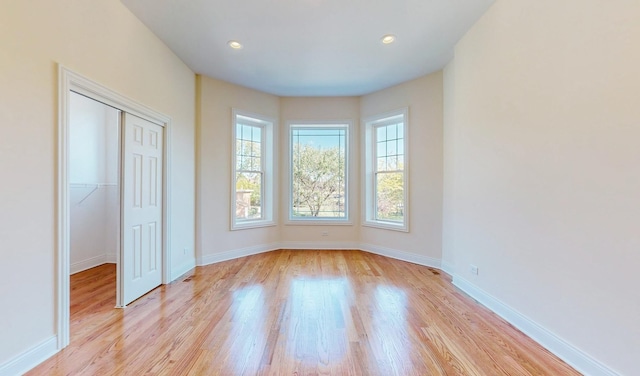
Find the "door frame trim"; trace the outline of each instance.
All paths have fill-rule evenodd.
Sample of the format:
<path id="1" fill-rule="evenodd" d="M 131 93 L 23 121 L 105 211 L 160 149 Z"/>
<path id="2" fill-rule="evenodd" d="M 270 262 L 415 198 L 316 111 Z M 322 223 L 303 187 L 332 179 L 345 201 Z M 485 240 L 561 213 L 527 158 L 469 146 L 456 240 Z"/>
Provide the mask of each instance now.
<path id="1" fill-rule="evenodd" d="M 58 65 L 58 133 L 57 166 L 57 224 L 56 228 L 57 238 L 57 253 L 56 296 L 57 346 L 59 350 L 67 346 L 70 340 L 70 277 L 70 228 L 69 195 L 69 109 L 71 91 L 75 92 L 125 112 L 135 115 L 164 127 L 163 206 L 163 221 L 162 284 L 170 283 L 171 270 L 170 263 L 170 233 L 171 225 L 170 221 L 171 201 L 170 185 L 171 177 L 171 118 L 168 116 L 116 92 L 59 64 Z M 120 256 L 118 251 L 118 263 Z"/>

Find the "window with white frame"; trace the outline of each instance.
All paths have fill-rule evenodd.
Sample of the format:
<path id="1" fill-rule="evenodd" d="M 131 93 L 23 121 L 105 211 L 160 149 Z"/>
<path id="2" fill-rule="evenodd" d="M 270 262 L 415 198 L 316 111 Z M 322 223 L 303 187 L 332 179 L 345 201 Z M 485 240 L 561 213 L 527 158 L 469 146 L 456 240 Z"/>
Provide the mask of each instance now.
<path id="1" fill-rule="evenodd" d="M 273 217 L 274 197 L 273 155 L 274 121 L 261 116 L 245 113 L 233 109 L 233 173 L 231 205 L 231 230 L 275 225 Z"/>
<path id="2" fill-rule="evenodd" d="M 349 219 L 348 200 L 348 179 L 349 123 L 321 123 L 317 124 L 289 124 L 289 150 L 290 164 L 289 175 L 290 185 L 289 220 L 301 223 L 312 223 L 318 221 L 325 223 L 348 223 Z"/>
<path id="3" fill-rule="evenodd" d="M 407 131 L 408 109 L 400 110 L 366 119 L 364 123 L 365 181 L 364 225 L 404 231 L 408 231 L 408 150 Z"/>

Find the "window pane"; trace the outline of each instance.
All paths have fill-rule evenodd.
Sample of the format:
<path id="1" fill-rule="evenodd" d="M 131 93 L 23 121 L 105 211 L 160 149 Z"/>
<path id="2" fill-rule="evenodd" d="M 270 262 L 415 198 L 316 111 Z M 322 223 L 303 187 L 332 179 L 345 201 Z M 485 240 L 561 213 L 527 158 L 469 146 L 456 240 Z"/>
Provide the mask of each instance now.
<path id="1" fill-rule="evenodd" d="M 379 127 L 378 126 L 376 133 L 376 139 L 378 142 L 385 141 L 387 138 L 387 128 L 383 126 Z"/>
<path id="2" fill-rule="evenodd" d="M 261 162 L 262 154 L 261 140 L 262 129 L 257 126 L 253 126 L 237 124 L 236 143 L 236 170 L 247 171 L 262 171 L 262 166 Z"/>
<path id="3" fill-rule="evenodd" d="M 293 218 L 315 217 L 320 218 L 346 218 L 345 200 L 346 182 L 346 140 L 347 132 L 346 128 L 339 128 L 333 126 L 325 128 L 315 127 L 291 127 L 292 179 L 292 191 L 291 214 Z"/>
<path id="4" fill-rule="evenodd" d="M 397 139 L 397 126 L 396 124 L 392 124 L 392 125 L 387 126 L 387 138 L 388 140 L 392 140 Z"/>
<path id="5" fill-rule="evenodd" d="M 404 166 L 404 160 L 403 156 L 404 152 L 404 143 L 402 138 L 403 130 L 403 126 L 401 122 L 400 124 L 394 124 L 376 127 L 376 133 L 377 137 L 376 144 L 376 171 L 388 171 L 403 170 Z"/>
<path id="6" fill-rule="evenodd" d="M 262 181 L 263 177 L 262 173 L 252 173 L 242 172 L 236 174 L 236 207 L 235 211 L 237 220 L 241 220 L 262 219 L 262 214 L 261 196 L 262 192 Z"/>
<path id="7" fill-rule="evenodd" d="M 376 174 L 376 219 L 385 221 L 402 222 L 404 215 L 404 197 L 403 176 L 403 172 L 393 172 L 387 173 L 381 172 Z"/>
<path id="8" fill-rule="evenodd" d="M 260 143 L 261 141 L 261 128 L 257 127 L 251 127 L 252 129 L 252 134 L 251 139 L 253 142 Z"/>
<path id="9" fill-rule="evenodd" d="M 408 177 L 405 154 L 408 147 L 405 143 L 405 131 L 407 116 L 407 109 L 382 114 L 366 122 L 364 132 L 365 179 L 363 183 L 365 201 L 364 206 L 364 225 L 402 231 L 408 231 L 408 221 L 409 207 L 406 202 L 406 181 Z"/>
<path id="10" fill-rule="evenodd" d="M 387 151 L 388 155 L 393 156 L 397 155 L 398 151 L 397 145 L 398 141 L 397 139 L 393 140 L 388 142 Z"/>
<path id="11" fill-rule="evenodd" d="M 260 171 L 262 170 L 261 161 L 261 148 L 259 143 L 255 142 L 251 142 L 250 144 L 250 148 L 249 152 L 250 156 L 250 164 L 247 166 L 249 170 L 256 171 Z"/>
<path id="12" fill-rule="evenodd" d="M 378 142 L 377 143 L 377 156 L 380 157 L 387 155 L 387 143 L 384 141 L 380 141 Z"/>
<path id="13" fill-rule="evenodd" d="M 236 170 L 240 170 L 243 169 L 244 160 L 242 159 L 244 158 L 241 152 L 243 145 L 242 141 L 238 139 L 236 139 Z"/>
<path id="14" fill-rule="evenodd" d="M 387 169 L 387 158 L 385 157 L 379 157 L 381 158 L 377 158 L 377 171 L 386 171 Z"/>
<path id="15" fill-rule="evenodd" d="M 398 170 L 397 156 L 393 155 L 393 156 L 388 157 L 387 162 L 387 166 L 388 170 L 393 171 Z"/>
<path id="16" fill-rule="evenodd" d="M 263 219 L 262 206 L 263 172 L 262 159 L 262 128 L 259 126 L 248 125 L 239 123 L 236 126 L 236 170 L 235 215 L 237 221 Z"/>

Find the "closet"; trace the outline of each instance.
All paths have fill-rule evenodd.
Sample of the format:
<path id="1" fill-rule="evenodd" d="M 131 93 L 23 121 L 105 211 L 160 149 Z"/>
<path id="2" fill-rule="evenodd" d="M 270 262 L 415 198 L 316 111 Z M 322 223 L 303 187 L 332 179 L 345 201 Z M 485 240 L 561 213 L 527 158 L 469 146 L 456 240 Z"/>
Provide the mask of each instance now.
<path id="1" fill-rule="evenodd" d="M 106 263 L 116 263 L 120 240 L 120 211 L 118 182 L 119 170 L 119 135 L 120 111 L 104 104 L 71 91 L 69 103 L 69 213 L 70 231 L 70 273 L 73 274 Z"/>

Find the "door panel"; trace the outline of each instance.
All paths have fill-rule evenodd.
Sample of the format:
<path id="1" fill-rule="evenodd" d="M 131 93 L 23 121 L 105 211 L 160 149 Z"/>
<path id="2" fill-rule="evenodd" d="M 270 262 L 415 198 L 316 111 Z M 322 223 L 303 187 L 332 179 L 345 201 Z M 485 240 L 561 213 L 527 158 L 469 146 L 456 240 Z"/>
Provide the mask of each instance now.
<path id="1" fill-rule="evenodd" d="M 125 306 L 161 284 L 162 280 L 162 249 L 163 209 L 162 205 L 163 159 L 163 127 L 125 112 L 123 124 L 122 187 L 122 238 L 120 270 L 121 306 Z"/>

